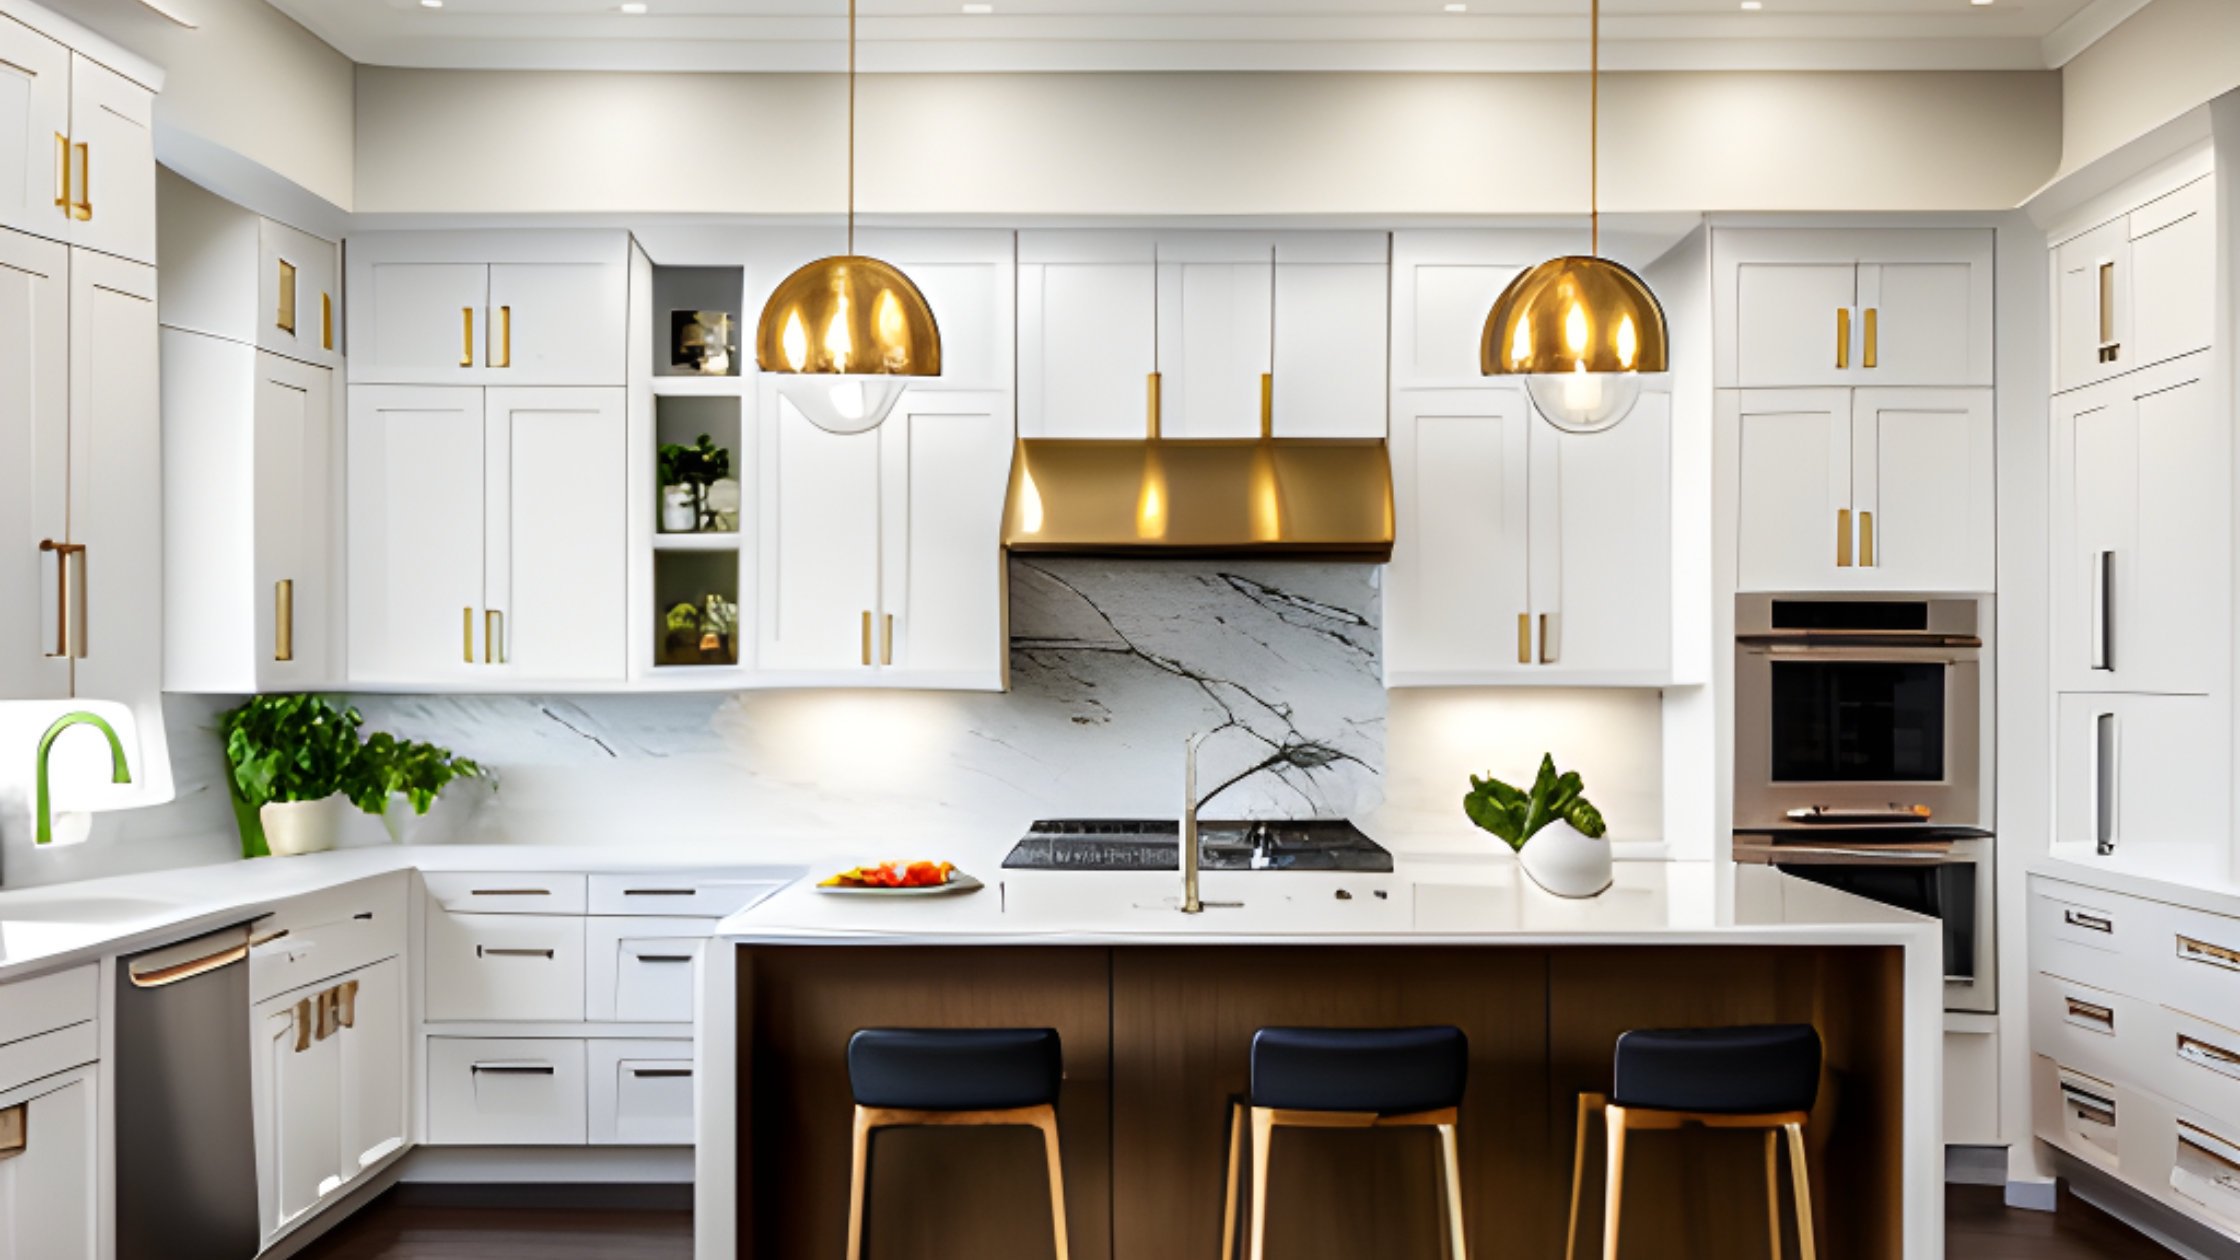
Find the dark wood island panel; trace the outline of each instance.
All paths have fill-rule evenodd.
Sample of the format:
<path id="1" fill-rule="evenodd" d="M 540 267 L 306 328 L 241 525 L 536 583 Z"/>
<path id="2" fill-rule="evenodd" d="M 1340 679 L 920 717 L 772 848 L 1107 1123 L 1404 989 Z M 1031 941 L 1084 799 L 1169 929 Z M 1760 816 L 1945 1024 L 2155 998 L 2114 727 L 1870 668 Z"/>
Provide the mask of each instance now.
<path id="1" fill-rule="evenodd" d="M 1088 1260 L 1214 1259 L 1220 1247 L 1227 1098 L 1245 1089 L 1251 1032 L 1262 1026 L 1455 1023 L 1471 1037 L 1471 1084 L 1459 1127 L 1467 1222 L 1474 1257 L 1550 1260 L 1563 1254 L 1578 1092 L 1608 1090 L 1612 1043 L 1624 1028 L 1785 1021 L 1814 1022 L 1829 1047 L 1822 1097 L 1809 1128 L 1820 1253 L 1835 1260 L 1897 1260 L 1901 1251 L 1902 954 L 1892 946 L 997 946 L 739 946 L 741 1256 L 770 1260 L 842 1260 L 845 1240 L 850 1105 L 843 1051 L 853 1030 L 873 1026 L 1053 1026 L 1063 1035 L 1068 1074 L 1060 1109 L 1073 1255 Z M 866 1254 L 874 1260 L 1042 1260 L 1052 1254 L 1040 1142 L 1032 1129 L 885 1131 L 875 1139 Z M 1424 1131 L 1283 1131 L 1271 1159 L 1270 1258 L 1436 1257 L 1441 1253 L 1433 1139 Z M 1629 1257 L 1751 1257 L 1767 1255 L 1761 1138 L 1692 1130 L 1640 1135 L 1629 1145 L 1624 1253 Z M 1590 1135 L 1581 1255 L 1599 1257 L 1603 1143 L 1599 1121 Z"/>

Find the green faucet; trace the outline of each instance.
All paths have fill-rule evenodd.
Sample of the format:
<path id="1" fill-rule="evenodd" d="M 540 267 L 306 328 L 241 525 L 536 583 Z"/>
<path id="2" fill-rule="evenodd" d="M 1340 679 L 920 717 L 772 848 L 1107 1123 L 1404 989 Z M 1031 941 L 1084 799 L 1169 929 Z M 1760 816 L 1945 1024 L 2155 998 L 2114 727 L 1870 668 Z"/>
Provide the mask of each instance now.
<path id="1" fill-rule="evenodd" d="M 82 711 L 66 714 L 49 727 L 39 743 L 36 770 L 36 843 L 43 845 L 52 841 L 52 823 L 49 786 L 49 753 L 58 736 L 73 725 L 88 724 L 95 726 L 106 736 L 113 758 L 113 784 L 131 784 L 127 760 L 119 738 L 109 724 L 97 714 Z"/>

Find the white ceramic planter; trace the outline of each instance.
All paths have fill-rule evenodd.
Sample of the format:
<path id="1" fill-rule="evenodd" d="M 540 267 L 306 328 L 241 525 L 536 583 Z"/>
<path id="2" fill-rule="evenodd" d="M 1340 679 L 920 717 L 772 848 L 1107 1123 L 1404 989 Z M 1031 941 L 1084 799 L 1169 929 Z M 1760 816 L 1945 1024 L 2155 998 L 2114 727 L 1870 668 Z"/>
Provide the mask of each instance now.
<path id="1" fill-rule="evenodd" d="M 1531 879 L 1549 893 L 1565 898 L 1591 898 L 1610 888 L 1613 879 L 1611 847 L 1607 839 L 1588 838 L 1560 818 L 1532 836 L 1519 853 L 1520 862 Z"/>
<path id="2" fill-rule="evenodd" d="M 349 799 L 339 793 L 316 801 L 269 803 L 260 807 L 259 817 L 270 853 L 275 856 L 292 856 L 331 850 L 349 805 Z"/>
<path id="3" fill-rule="evenodd" d="M 661 498 L 661 531 L 671 533 L 694 532 L 699 528 L 698 507 L 692 488 L 686 484 L 662 487 Z"/>

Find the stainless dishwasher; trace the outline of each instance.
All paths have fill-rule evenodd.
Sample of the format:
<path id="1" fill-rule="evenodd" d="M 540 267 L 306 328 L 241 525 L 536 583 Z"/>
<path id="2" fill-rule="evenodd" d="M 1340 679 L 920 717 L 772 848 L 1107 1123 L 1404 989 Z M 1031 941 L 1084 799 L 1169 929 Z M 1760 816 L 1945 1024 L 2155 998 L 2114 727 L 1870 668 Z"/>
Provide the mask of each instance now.
<path id="1" fill-rule="evenodd" d="M 115 1005 L 116 1260 L 253 1260 L 260 1243 L 252 1099 L 248 954 L 249 930 L 246 924 L 118 960 Z"/>

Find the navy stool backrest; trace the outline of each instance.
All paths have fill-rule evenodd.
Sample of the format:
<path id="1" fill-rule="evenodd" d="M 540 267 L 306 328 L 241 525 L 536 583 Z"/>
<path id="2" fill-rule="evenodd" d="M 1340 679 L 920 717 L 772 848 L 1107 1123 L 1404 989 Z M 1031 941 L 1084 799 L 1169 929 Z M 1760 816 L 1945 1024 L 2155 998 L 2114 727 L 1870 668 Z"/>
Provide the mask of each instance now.
<path id="1" fill-rule="evenodd" d="M 1254 1107 L 1310 1111 L 1371 1112 L 1392 1117 L 1459 1106 L 1464 1092 L 1468 1063 L 1468 1042 L 1461 1030 L 1450 1025 L 1391 1029 L 1263 1028 L 1256 1033 L 1251 1048 L 1251 1102 Z"/>
<path id="2" fill-rule="evenodd" d="M 847 1048 L 850 1081 L 856 1104 L 876 1108 L 936 1111 L 1006 1110 L 1056 1103 L 1062 1077 L 1062 1052 L 1058 1033 L 1053 1029 L 864 1029 L 853 1035 Z"/>
<path id="3" fill-rule="evenodd" d="M 1753 1115 L 1809 1111 L 1815 1102 L 1822 1062 L 1822 1043 L 1812 1025 L 1790 1024 L 1696 1029 L 1635 1030 L 1622 1034 L 1617 1042 L 1611 1103 L 1623 1107 L 1716 1114 Z"/>

